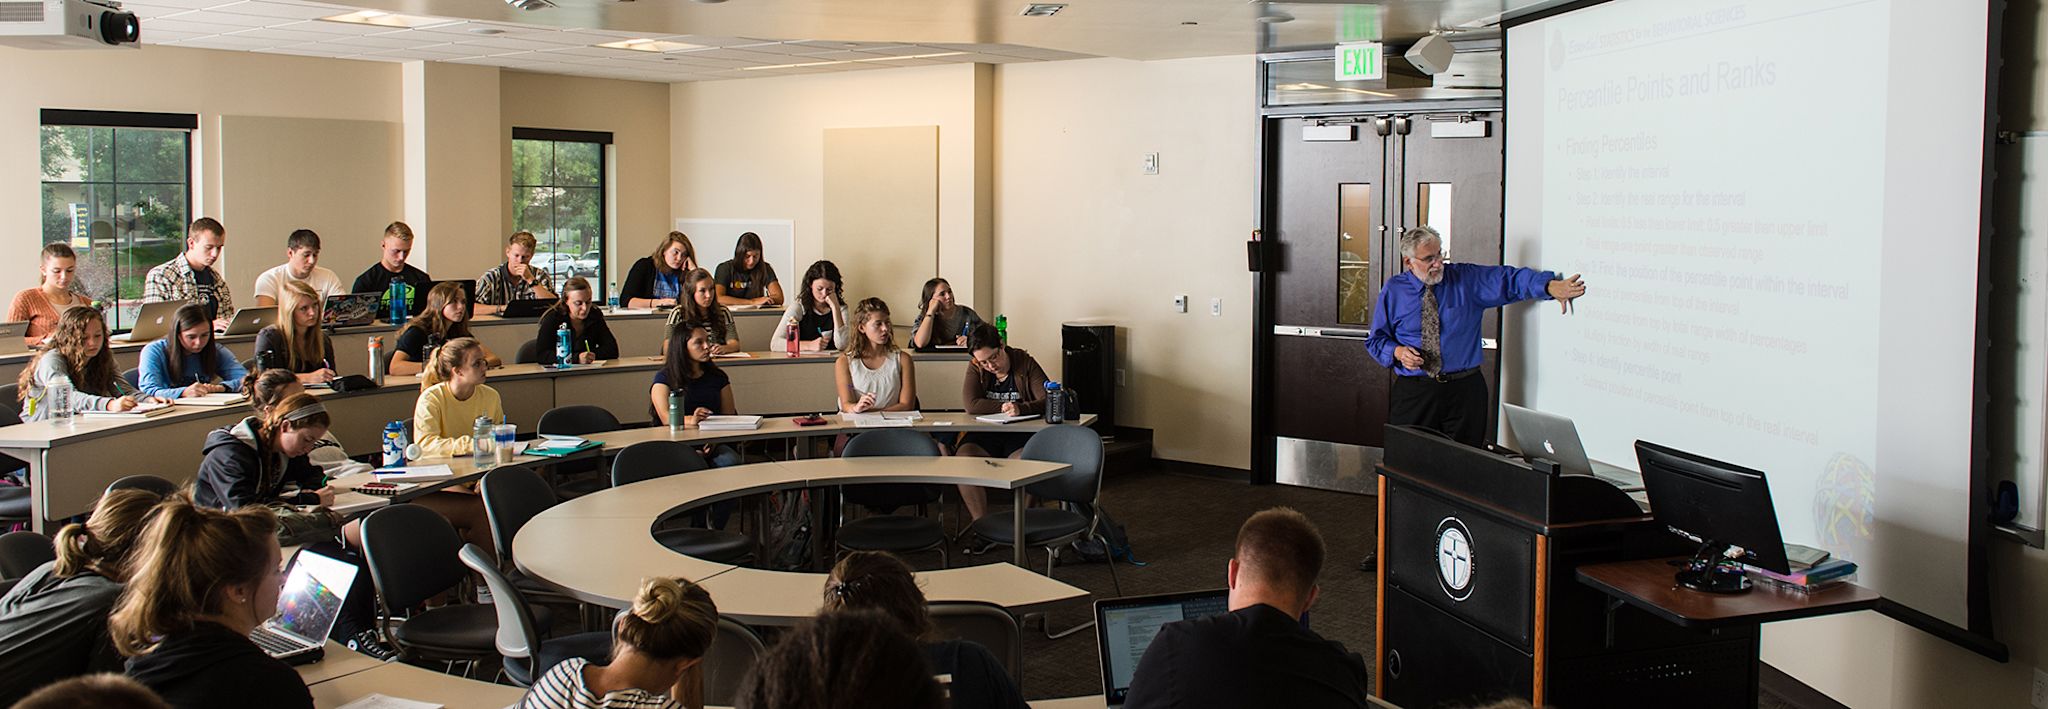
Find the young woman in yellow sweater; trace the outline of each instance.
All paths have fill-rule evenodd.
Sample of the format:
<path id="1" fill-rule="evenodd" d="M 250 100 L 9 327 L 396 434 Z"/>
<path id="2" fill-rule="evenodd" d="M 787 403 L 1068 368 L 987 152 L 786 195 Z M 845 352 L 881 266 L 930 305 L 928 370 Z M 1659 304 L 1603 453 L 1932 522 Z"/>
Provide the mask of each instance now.
<path id="1" fill-rule="evenodd" d="M 452 339 L 434 351 L 422 376 L 422 392 L 416 404 L 414 418 L 414 436 L 423 456 L 457 456 L 470 454 L 475 420 L 482 415 L 494 424 L 503 421 L 504 414 L 499 393 L 485 384 L 488 369 L 487 355 L 480 343 L 471 337 Z"/>

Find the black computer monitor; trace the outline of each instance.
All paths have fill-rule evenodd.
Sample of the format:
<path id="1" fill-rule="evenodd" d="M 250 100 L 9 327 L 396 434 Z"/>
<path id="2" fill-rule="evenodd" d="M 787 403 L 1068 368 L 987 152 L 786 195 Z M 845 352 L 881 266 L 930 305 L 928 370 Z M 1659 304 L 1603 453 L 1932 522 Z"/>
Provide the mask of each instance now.
<path id="1" fill-rule="evenodd" d="M 1677 575 L 1681 585 L 1706 591 L 1739 592 L 1749 586 L 1738 570 L 1712 563 L 1727 557 L 1723 554 L 1733 546 L 1743 551 L 1732 560 L 1780 573 L 1791 573 L 1765 473 L 1639 440 L 1636 449 L 1650 506 L 1655 519 L 1670 531 L 1703 544 L 1694 564 Z"/>

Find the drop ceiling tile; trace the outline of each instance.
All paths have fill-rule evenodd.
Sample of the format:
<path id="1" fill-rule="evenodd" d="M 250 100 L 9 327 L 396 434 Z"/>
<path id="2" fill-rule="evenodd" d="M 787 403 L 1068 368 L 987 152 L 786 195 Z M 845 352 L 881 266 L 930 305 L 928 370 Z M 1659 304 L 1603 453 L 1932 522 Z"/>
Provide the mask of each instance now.
<path id="1" fill-rule="evenodd" d="M 814 48 L 795 44 L 778 42 L 733 45 L 726 48 L 734 50 L 787 56 L 796 56 L 818 51 Z"/>
<path id="2" fill-rule="evenodd" d="M 929 46 L 911 45 L 900 45 L 889 47 L 880 47 L 862 50 L 871 53 L 898 56 L 903 56 L 940 53 L 951 51 L 959 51 Z"/>
<path id="3" fill-rule="evenodd" d="M 696 35 L 661 35 L 650 38 L 669 41 L 700 45 L 708 47 L 728 47 L 751 44 L 759 44 L 775 40 L 758 39 L 739 37 L 731 37 Z"/>
<path id="4" fill-rule="evenodd" d="M 176 43 L 176 46 L 248 51 L 259 49 L 265 49 L 282 44 L 277 41 L 239 38 L 221 35 L 202 37 Z"/>
<path id="5" fill-rule="evenodd" d="M 801 40 L 787 43 L 792 46 L 805 48 L 806 53 L 829 51 L 843 51 L 847 50 L 862 51 L 880 48 L 904 46 L 904 43 L 888 42 L 849 42 L 822 40 Z"/>
<path id="6" fill-rule="evenodd" d="M 403 49 L 367 52 L 367 56 L 381 58 L 390 57 L 408 60 L 441 60 L 487 56 L 487 54 L 454 45 L 438 45 Z"/>
<path id="7" fill-rule="evenodd" d="M 1003 48 L 987 50 L 987 53 L 1048 61 L 1087 58 L 1091 59 L 1092 55 L 1017 45 L 1009 45 Z"/>
<path id="8" fill-rule="evenodd" d="M 730 60 L 745 62 L 751 64 L 770 64 L 789 63 L 790 56 L 725 48 L 718 49 L 696 50 L 679 53 L 695 58 L 704 58 Z"/>
<path id="9" fill-rule="evenodd" d="M 891 55 L 857 51 L 835 51 L 803 55 L 784 63 L 791 63 L 821 61 L 850 61 L 868 59 L 887 59 Z"/>
<path id="10" fill-rule="evenodd" d="M 206 10 L 195 10 L 168 16 L 164 19 L 205 24 L 221 27 L 221 31 L 229 31 L 236 28 L 252 28 L 286 24 L 292 21 L 285 19 L 247 15 Z"/>
<path id="11" fill-rule="evenodd" d="M 948 61 L 961 60 L 966 62 L 996 64 L 1017 63 L 1029 63 L 1043 61 L 1038 59 L 983 53 L 977 53 L 955 57 L 946 57 L 934 59 L 938 61 Z"/>
<path id="12" fill-rule="evenodd" d="M 862 63 L 878 68 L 887 67 L 932 66 L 944 65 L 945 62 L 926 59 L 896 59 L 894 60 Z"/>
<path id="13" fill-rule="evenodd" d="M 240 0 L 151 0 L 148 4 L 152 5 L 182 8 L 187 10 L 208 8 L 230 4 Z"/>
<path id="14" fill-rule="evenodd" d="M 444 34 L 451 34 L 475 37 L 522 37 L 553 33 L 558 30 L 550 28 L 541 28 L 499 23 L 493 23 L 473 21 L 453 21 L 449 24 L 418 28 L 414 31 Z M 498 30 L 497 34 L 480 34 L 473 30 Z"/>
<path id="15" fill-rule="evenodd" d="M 413 38 L 402 38 L 382 36 L 345 36 L 328 39 L 324 44 L 356 48 L 358 52 L 371 52 L 379 50 L 413 48 L 443 43 L 434 38 L 427 37 Z"/>
<path id="16" fill-rule="evenodd" d="M 316 20 L 286 24 L 274 25 L 273 28 L 294 31 L 301 31 L 340 36 L 364 36 L 381 34 L 390 32 L 393 28 L 353 23 L 320 21 Z"/>
<path id="17" fill-rule="evenodd" d="M 628 50 L 623 50 L 586 46 L 579 47 L 560 47 L 541 50 L 549 54 L 571 56 L 587 59 L 610 59 L 618 57 Z"/>
<path id="18" fill-rule="evenodd" d="M 279 44 L 286 43 L 314 43 L 329 39 L 331 35 L 310 32 L 267 28 L 258 28 L 227 33 L 226 36 L 259 39 L 272 40 Z"/>
<path id="19" fill-rule="evenodd" d="M 152 32 L 158 30 L 196 35 L 211 35 L 242 28 L 222 27 L 210 24 L 169 19 L 160 19 L 142 23 L 142 35 L 147 38 Z"/>
<path id="20" fill-rule="evenodd" d="M 528 39 L 503 36 L 457 40 L 458 44 L 500 51 L 516 50 L 531 51 L 556 48 L 562 45 L 545 42 L 535 41 Z"/>
<path id="21" fill-rule="evenodd" d="M 134 13 L 143 20 L 152 20 L 191 10 L 193 8 L 183 8 L 165 5 L 124 3 L 122 9 Z"/>
<path id="22" fill-rule="evenodd" d="M 140 37 L 143 44 L 165 44 L 198 38 L 206 35 L 198 33 L 182 32 L 177 32 L 161 29 L 151 26 Z"/>
<path id="23" fill-rule="evenodd" d="M 213 10 L 244 15 L 295 20 L 308 20 L 340 14 L 348 11 L 334 8 L 268 2 L 261 0 L 250 0 L 214 7 Z"/>
<path id="24" fill-rule="evenodd" d="M 264 50 L 262 53 L 317 57 L 336 58 L 348 56 L 346 48 L 337 48 L 327 49 L 304 45 L 296 45 L 294 46 L 276 47 Z"/>

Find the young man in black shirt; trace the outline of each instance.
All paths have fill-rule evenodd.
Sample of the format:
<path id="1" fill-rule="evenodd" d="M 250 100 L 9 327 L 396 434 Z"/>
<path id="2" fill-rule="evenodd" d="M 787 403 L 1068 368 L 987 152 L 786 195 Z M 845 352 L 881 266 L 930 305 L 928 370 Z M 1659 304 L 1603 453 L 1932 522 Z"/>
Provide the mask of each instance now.
<path id="1" fill-rule="evenodd" d="M 1367 676 L 1362 657 L 1306 628 L 1300 620 L 1318 596 L 1317 580 L 1324 556 L 1324 544 L 1316 527 L 1297 511 L 1283 507 L 1260 511 L 1241 526 L 1234 555 L 1227 567 L 1230 612 L 1163 625 L 1137 665 L 1125 709 L 1271 706 L 1296 708 L 1367 707 Z"/>
<path id="2" fill-rule="evenodd" d="M 389 319 L 389 290 L 393 281 L 406 284 L 407 314 L 414 312 L 412 306 L 418 303 L 432 283 L 431 276 L 406 262 L 413 245 L 414 235 L 408 224 L 393 221 L 387 228 L 380 244 L 381 252 L 379 262 L 371 265 L 365 272 L 357 277 L 352 285 L 351 293 L 380 293 L 378 314 L 380 318 Z"/>

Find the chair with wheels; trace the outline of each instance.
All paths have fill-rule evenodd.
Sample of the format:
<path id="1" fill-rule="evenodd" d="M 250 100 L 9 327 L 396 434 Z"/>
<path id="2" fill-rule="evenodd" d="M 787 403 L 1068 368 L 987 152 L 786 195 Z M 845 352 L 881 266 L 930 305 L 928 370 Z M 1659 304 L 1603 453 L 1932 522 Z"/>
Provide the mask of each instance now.
<path id="1" fill-rule="evenodd" d="M 973 641 L 987 649 L 1004 668 L 1021 692 L 1023 685 L 1022 659 L 1023 655 L 1022 636 L 1018 622 L 1007 610 L 992 604 L 976 602 L 941 602 L 929 604 L 929 611 L 933 622 L 935 638 Z"/>
<path id="2" fill-rule="evenodd" d="M 900 555 L 935 550 L 941 554 L 942 566 L 950 566 L 943 523 L 928 517 L 893 514 L 898 508 L 909 506 L 923 507 L 940 501 L 943 488 L 937 485 L 881 483 L 841 486 L 842 517 L 846 506 L 856 505 L 878 514 L 840 523 L 835 536 L 837 548 L 851 551 L 883 551 Z M 841 453 L 842 457 L 895 456 L 938 456 L 940 452 L 934 440 L 927 434 L 909 429 L 879 429 L 861 433 L 847 442 Z"/>
<path id="3" fill-rule="evenodd" d="M 0 579 L 12 580 L 21 578 L 39 566 L 56 558 L 52 538 L 30 531 L 16 531 L 0 534 Z"/>
<path id="4" fill-rule="evenodd" d="M 497 617 L 492 607 L 474 604 L 450 605 L 414 612 L 402 619 L 394 619 L 394 615 L 422 606 L 426 601 L 460 586 L 468 572 L 459 557 L 463 542 L 453 526 L 435 511 L 418 505 L 402 504 L 381 508 L 364 519 L 361 532 L 366 563 L 370 570 L 381 610 L 379 628 L 406 659 L 474 663 L 497 656 Z"/>
<path id="5" fill-rule="evenodd" d="M 613 488 L 657 478 L 709 469 L 709 465 L 691 444 L 674 441 L 648 441 L 628 446 L 614 458 L 611 474 Z M 754 544 L 752 539 L 741 533 L 722 530 L 667 526 L 657 528 L 653 536 L 662 545 L 677 552 L 720 563 L 739 563 L 754 556 Z"/>
<path id="6" fill-rule="evenodd" d="M 502 573 L 482 549 L 473 544 L 465 544 L 459 553 L 460 562 L 483 578 L 493 597 L 491 607 L 496 613 L 495 647 L 502 658 L 505 675 L 517 686 L 528 687 L 551 667 L 564 660 L 579 657 L 601 664 L 609 658 L 612 647 L 611 631 L 581 633 L 543 640 L 537 630 L 533 614 L 519 588 Z"/>

